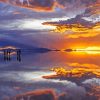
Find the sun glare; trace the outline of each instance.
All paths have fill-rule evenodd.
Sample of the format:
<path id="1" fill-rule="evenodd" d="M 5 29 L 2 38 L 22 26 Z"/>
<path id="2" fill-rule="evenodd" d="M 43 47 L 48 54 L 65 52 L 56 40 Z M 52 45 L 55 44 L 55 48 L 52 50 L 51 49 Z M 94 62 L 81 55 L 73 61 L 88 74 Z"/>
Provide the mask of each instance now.
<path id="1" fill-rule="evenodd" d="M 90 54 L 100 54 L 100 47 L 88 47 L 86 48 L 74 49 L 78 52 L 84 52 Z"/>

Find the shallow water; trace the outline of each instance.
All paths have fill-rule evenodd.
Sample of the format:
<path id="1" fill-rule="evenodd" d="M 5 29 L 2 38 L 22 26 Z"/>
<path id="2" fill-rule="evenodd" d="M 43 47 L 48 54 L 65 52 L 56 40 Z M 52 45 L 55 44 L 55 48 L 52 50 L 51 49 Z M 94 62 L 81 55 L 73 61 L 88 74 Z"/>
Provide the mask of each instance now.
<path id="1" fill-rule="evenodd" d="M 100 55 L 95 54 L 91 54 L 83 53 L 82 54 L 74 52 L 57 52 L 53 51 L 53 52 L 44 53 L 28 54 L 22 55 L 22 61 L 20 62 L 16 61 L 16 59 L 13 59 L 13 60 L 9 62 L 4 62 L 3 59 L 1 63 L 0 61 L 1 66 L 0 67 L 0 100 L 18 95 L 26 92 L 31 91 L 38 89 L 47 89 L 51 88 L 55 90 L 56 90 L 57 93 L 61 93 L 66 91 L 70 91 L 71 94 L 75 95 L 75 93 L 74 92 L 78 90 L 77 94 L 80 94 L 85 95 L 87 91 L 85 87 L 82 85 L 83 86 L 78 86 L 75 82 L 67 81 L 69 80 L 51 79 L 45 79 L 41 77 L 43 76 L 55 74 L 55 72 L 49 70 L 52 68 L 57 67 L 63 67 L 69 69 L 77 68 L 81 68 L 94 69 L 94 70 L 98 69 L 99 72 L 100 70 L 100 65 L 99 58 L 100 60 Z M 98 86 L 100 86 L 100 79 L 98 78 L 94 78 L 93 76 L 93 78 L 84 80 L 86 81 L 81 82 L 86 85 L 87 83 L 91 85 L 92 84 Z M 77 97 L 78 99 L 79 95 Z"/>

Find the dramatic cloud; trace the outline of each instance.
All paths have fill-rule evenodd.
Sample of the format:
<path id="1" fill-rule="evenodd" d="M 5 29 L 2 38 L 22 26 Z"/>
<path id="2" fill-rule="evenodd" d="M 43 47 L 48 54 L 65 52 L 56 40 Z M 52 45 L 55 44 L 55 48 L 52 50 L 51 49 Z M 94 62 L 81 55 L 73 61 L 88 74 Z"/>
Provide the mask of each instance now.
<path id="1" fill-rule="evenodd" d="M 31 9 L 37 11 L 54 11 L 54 10 L 56 7 L 61 8 L 66 10 L 70 10 L 70 11 L 74 10 L 74 9 L 79 11 L 80 8 L 82 12 L 82 8 L 83 10 L 83 11 L 88 7 L 90 7 L 92 5 L 93 6 L 99 3 L 99 0 L 92 0 L 88 1 L 84 0 L 76 0 L 78 1 L 74 0 L 69 0 L 71 1 L 67 0 L 16 0 L 18 1 L 14 0 L 13 1 L 11 0 L 0 0 L 2 2 L 9 3 L 13 5 L 26 8 Z"/>
<path id="2" fill-rule="evenodd" d="M 80 83 L 87 79 L 94 78 L 100 78 L 100 69 L 96 70 L 97 69 L 93 69 L 79 68 L 74 68 L 70 70 L 68 70 L 65 68 L 61 68 L 63 67 L 59 68 L 55 68 L 51 69 L 55 72 L 56 72 L 56 74 L 47 76 L 43 76 L 43 78 L 50 79 L 55 79 L 68 80 L 72 82 L 74 82 L 79 85 L 82 84 Z"/>
<path id="3" fill-rule="evenodd" d="M 27 93 L 20 95 L 16 96 L 15 99 L 11 99 L 14 100 L 21 100 L 19 99 L 28 100 L 46 100 L 44 99 L 52 100 L 56 100 L 56 98 L 55 94 L 53 90 L 39 90 L 35 91 Z"/>
<path id="4" fill-rule="evenodd" d="M 45 90 L 40 90 L 34 91 L 20 95 L 19 95 L 14 98 L 17 98 L 13 100 L 21 100 L 19 99 L 28 100 L 46 100 L 44 99 L 48 98 L 48 100 L 70 100 L 67 98 L 72 98 L 72 100 L 77 100 L 75 99 L 80 100 L 85 97 L 86 92 L 84 88 L 82 87 L 75 86 L 77 87 L 72 87 L 67 89 L 64 93 L 62 93 L 59 95 L 57 95 L 55 91 L 53 90 L 55 89 L 49 89 L 47 90 L 43 89 Z M 66 96 L 66 99 L 62 99 L 60 98 L 65 98 Z M 76 91 L 77 89 L 77 93 Z M 74 89 L 71 89 L 72 88 Z"/>
<path id="5" fill-rule="evenodd" d="M 68 38 L 72 38 L 87 37 L 93 37 L 99 35 L 100 31 L 99 28 L 100 30 L 100 23 L 99 22 L 95 23 L 91 22 L 92 21 L 87 21 L 84 19 L 82 19 L 81 15 L 78 15 L 74 18 L 69 19 L 66 21 L 52 22 L 47 22 L 43 23 L 43 25 L 47 25 L 56 26 L 56 30 L 55 28 L 54 32 L 65 33 L 66 33 Z"/>
<path id="6" fill-rule="evenodd" d="M 43 11 L 52 11 L 54 8 L 55 3 L 54 0 L 41 0 L 43 1 L 39 0 L 16 0 L 18 1 L 14 0 L 13 1 L 11 0 L 0 0 L 2 2 L 6 3 L 17 6 L 26 8 L 31 9 L 36 11 L 40 11 L 38 12 Z"/>
<path id="7" fill-rule="evenodd" d="M 77 100 L 75 99 L 80 100 L 85 100 L 83 99 L 88 100 L 93 100 L 91 99 L 96 100 L 100 98 L 99 94 L 100 90 L 99 91 L 100 87 L 98 86 L 93 86 L 95 87 L 91 87 L 90 91 L 88 92 L 87 93 L 83 87 L 79 87 L 78 90 L 77 87 L 71 90 L 72 89 L 67 90 L 67 92 L 64 92 L 59 95 L 57 95 L 53 89 L 44 90 L 46 89 L 42 90 L 38 90 L 30 92 L 24 93 L 26 94 L 19 95 L 14 98 L 10 99 L 11 100 L 21 100 L 19 99 L 28 100 L 46 100 L 44 99 L 48 98 L 48 100 Z M 74 91 L 74 94 L 70 93 L 73 91 Z M 78 92 L 82 91 L 81 92 L 81 93 Z M 77 90 L 77 92 L 75 91 Z M 9 100 L 8 98 L 7 100 Z"/>

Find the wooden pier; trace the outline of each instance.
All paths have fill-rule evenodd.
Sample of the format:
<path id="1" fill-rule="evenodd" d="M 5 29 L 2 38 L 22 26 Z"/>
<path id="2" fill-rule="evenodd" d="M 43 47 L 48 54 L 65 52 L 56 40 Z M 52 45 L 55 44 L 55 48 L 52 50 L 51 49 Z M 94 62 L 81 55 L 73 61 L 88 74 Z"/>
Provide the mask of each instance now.
<path id="1" fill-rule="evenodd" d="M 0 50 L 1 51 L 3 55 L 4 61 L 11 61 L 12 60 L 11 57 L 12 55 L 16 55 L 16 60 L 20 62 L 21 60 L 21 49 L 4 49 Z"/>

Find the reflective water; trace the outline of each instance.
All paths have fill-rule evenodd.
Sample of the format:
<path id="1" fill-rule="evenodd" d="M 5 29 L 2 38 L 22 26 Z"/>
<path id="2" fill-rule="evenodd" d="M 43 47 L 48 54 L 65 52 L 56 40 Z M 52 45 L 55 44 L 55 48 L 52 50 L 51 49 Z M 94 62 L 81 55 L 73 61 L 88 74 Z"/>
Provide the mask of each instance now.
<path id="1" fill-rule="evenodd" d="M 89 54 L 84 52 L 78 53 L 80 52 L 67 52 L 51 51 L 53 52 L 43 53 L 32 53 L 22 54 L 22 61 L 20 62 L 16 61 L 16 59 L 17 58 L 13 57 L 12 61 L 8 62 L 4 62 L 2 56 L 0 59 L 1 59 L 0 66 L 0 100 L 2 100 L 6 99 L 10 100 L 9 97 L 10 97 L 23 93 L 31 91 L 38 89 L 47 89 L 51 88 L 55 90 L 56 90 L 57 93 L 61 93 L 63 92 L 70 91 L 70 93 L 74 95 L 76 90 L 77 92 L 77 99 L 81 93 L 84 97 L 87 92 L 87 91 L 84 85 L 88 84 L 92 85 L 91 84 L 98 86 L 100 86 L 100 80 L 99 78 L 87 79 L 84 81 L 82 81 L 83 85 L 82 86 L 78 86 L 75 82 L 71 82 L 67 80 L 51 79 L 45 79 L 41 77 L 43 76 L 55 74 L 55 72 L 49 70 L 52 68 L 57 67 L 63 67 L 69 70 L 75 68 L 84 68 L 96 70 L 100 71 L 100 63 L 99 58 L 100 60 L 100 55 L 98 54 Z"/>

